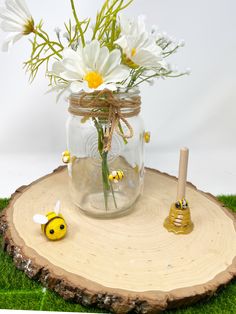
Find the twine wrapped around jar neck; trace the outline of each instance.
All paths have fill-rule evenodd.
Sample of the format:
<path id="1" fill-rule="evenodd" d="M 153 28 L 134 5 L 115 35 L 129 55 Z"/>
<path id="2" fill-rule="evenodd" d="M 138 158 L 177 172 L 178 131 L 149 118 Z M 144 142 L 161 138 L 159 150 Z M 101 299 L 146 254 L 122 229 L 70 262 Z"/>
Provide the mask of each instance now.
<path id="1" fill-rule="evenodd" d="M 103 151 L 108 152 L 111 148 L 112 137 L 115 130 L 123 139 L 128 139 L 133 137 L 133 129 L 127 119 L 136 116 L 140 113 L 141 109 L 141 96 L 136 96 L 126 97 L 122 98 L 115 94 L 111 91 L 107 89 L 97 92 L 89 93 L 81 92 L 78 97 L 73 97 L 73 94 L 69 99 L 69 112 L 74 115 L 86 117 L 91 118 L 101 118 L 107 120 L 107 125 L 104 136 Z M 125 124 L 128 130 L 126 134 L 121 131 L 119 127 L 121 121 Z"/>

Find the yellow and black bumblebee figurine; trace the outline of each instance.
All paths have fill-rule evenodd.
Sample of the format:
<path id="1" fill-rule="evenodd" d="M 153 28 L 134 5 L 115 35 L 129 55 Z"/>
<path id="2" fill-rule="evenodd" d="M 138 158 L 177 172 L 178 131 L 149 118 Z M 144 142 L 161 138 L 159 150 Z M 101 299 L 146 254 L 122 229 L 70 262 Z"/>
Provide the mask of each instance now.
<path id="1" fill-rule="evenodd" d="M 112 171 L 109 176 L 109 179 L 111 182 L 118 183 L 118 182 L 123 180 L 124 176 L 124 172 L 122 170 L 118 170 L 116 171 Z"/>
<path id="2" fill-rule="evenodd" d="M 60 211 L 60 202 L 59 200 L 56 204 L 53 212 L 49 212 L 49 213 L 45 215 L 47 216 L 38 214 L 34 215 L 33 220 L 36 223 L 41 225 L 41 229 L 44 235 L 50 240 L 54 241 L 59 240 L 65 237 L 67 230 L 67 225 L 65 221 L 63 216 L 59 213 Z"/>

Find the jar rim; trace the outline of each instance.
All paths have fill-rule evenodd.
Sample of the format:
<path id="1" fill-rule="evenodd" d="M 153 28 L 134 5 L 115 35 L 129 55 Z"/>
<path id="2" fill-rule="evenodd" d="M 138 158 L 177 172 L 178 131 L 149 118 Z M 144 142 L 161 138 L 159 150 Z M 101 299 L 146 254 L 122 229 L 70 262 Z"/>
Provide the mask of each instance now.
<path id="1" fill-rule="evenodd" d="M 141 109 L 141 101 L 140 92 L 138 88 L 135 88 L 127 90 L 120 90 L 115 93 L 109 90 L 104 90 L 100 92 L 90 93 L 81 92 L 76 94 L 72 94 L 69 98 L 69 112 L 73 115 L 78 115 L 82 116 L 86 115 L 95 116 L 101 116 L 108 117 L 111 109 L 116 114 L 120 112 L 123 116 L 127 117 L 131 117 L 139 114 Z"/>
<path id="2" fill-rule="evenodd" d="M 120 87 L 115 91 L 113 93 L 114 95 L 120 97 L 123 95 L 126 96 L 131 96 L 133 97 L 138 96 L 140 95 L 140 91 L 139 87 L 135 87 L 129 88 L 128 89 L 124 87 Z M 70 94 L 70 98 L 77 98 L 77 99 L 81 97 L 81 95 L 85 92 L 81 91 L 78 93 L 73 93 L 73 92 Z M 88 92 L 87 97 L 89 97 L 89 93 Z M 91 96 L 92 98 L 92 94 L 91 92 Z"/>

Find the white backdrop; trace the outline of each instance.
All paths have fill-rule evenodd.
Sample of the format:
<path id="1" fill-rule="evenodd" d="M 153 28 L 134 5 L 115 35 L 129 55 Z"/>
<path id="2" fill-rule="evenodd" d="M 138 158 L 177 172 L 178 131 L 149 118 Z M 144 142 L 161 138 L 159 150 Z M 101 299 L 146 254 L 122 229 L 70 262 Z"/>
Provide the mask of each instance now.
<path id="1" fill-rule="evenodd" d="M 187 45 L 174 56 L 173 61 L 181 69 L 192 68 L 191 76 L 177 79 L 159 80 L 154 87 L 142 86 L 143 109 L 142 113 L 148 130 L 153 134 L 151 144 L 147 145 L 146 165 L 177 175 L 178 151 L 181 146 L 188 146 L 190 150 L 189 179 L 200 188 L 215 194 L 236 192 L 236 86 L 235 82 L 236 64 L 235 58 L 236 54 L 236 21 L 235 17 L 236 7 L 236 0 L 200 0 L 196 1 L 182 0 L 175 1 L 167 0 L 136 0 L 126 13 L 131 16 L 145 14 L 149 25 L 157 24 L 161 29 L 177 39 L 185 39 Z M 31 86 L 22 69 L 22 63 L 29 56 L 30 48 L 25 38 L 10 49 L 9 53 L 0 53 L 0 105 L 1 111 L 0 134 L 0 197 L 9 196 L 18 186 L 29 183 L 38 177 L 49 172 L 60 164 L 60 154 L 66 148 L 65 123 L 67 116 L 67 106 L 63 99 L 56 105 L 54 94 L 44 94 L 49 88 L 42 72 Z M 54 30 L 55 26 L 63 27 L 63 21 L 67 21 L 71 14 L 68 0 L 54 0 L 46 1 L 26 0 L 35 20 L 44 19 L 45 28 Z M 103 0 L 78 0 L 81 17 L 94 16 Z M 6 34 L 0 33 L 0 43 Z M 2 6 L 4 0 L 0 0 Z"/>

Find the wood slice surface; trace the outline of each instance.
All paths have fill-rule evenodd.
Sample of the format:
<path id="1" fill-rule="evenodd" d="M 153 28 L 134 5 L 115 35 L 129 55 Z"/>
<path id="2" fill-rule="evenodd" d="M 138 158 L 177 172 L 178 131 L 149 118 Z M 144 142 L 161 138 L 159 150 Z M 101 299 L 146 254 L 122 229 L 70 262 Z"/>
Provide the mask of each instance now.
<path id="1" fill-rule="evenodd" d="M 187 235 L 177 235 L 170 233 L 163 227 L 163 223 L 175 198 L 177 186 L 177 179 L 152 169 L 146 169 L 144 193 L 131 214 L 116 219 L 104 220 L 93 219 L 84 215 L 71 202 L 68 189 L 66 168 L 61 167 L 51 174 L 36 181 L 29 186 L 18 189 L 12 197 L 10 204 L 1 216 L 0 228 L 4 238 L 4 248 L 13 258 L 15 265 L 30 277 L 40 281 L 44 286 L 57 292 L 64 298 L 86 305 L 94 305 L 118 313 L 157 313 L 167 308 L 173 308 L 193 303 L 204 297 L 213 295 L 218 288 L 228 283 L 236 274 L 236 223 L 235 216 L 212 196 L 199 191 L 188 182 L 187 192 L 194 228 L 193 232 Z M 32 222 L 33 215 L 37 213 L 45 214 L 52 209 L 59 198 L 63 207 L 61 211 L 68 224 L 68 234 L 62 241 L 51 242 L 42 235 L 40 227 Z"/>

